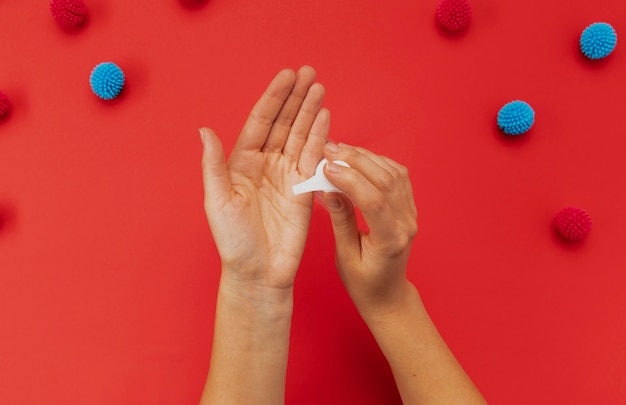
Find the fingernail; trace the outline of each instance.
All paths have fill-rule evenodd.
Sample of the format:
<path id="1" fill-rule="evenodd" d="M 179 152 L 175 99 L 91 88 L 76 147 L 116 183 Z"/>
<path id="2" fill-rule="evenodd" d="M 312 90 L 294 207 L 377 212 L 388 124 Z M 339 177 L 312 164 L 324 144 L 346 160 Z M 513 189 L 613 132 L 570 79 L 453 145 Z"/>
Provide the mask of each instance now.
<path id="1" fill-rule="evenodd" d="M 337 144 L 331 142 L 327 142 L 329 143 L 326 143 L 326 150 L 331 153 L 335 153 L 339 152 L 340 148 Z"/>
<path id="2" fill-rule="evenodd" d="M 338 199 L 332 198 L 334 199 L 330 199 L 326 200 L 326 205 L 328 209 L 334 211 L 338 211 L 342 209 L 342 203 L 340 199 Z"/>
<path id="3" fill-rule="evenodd" d="M 203 145 L 204 147 L 205 141 L 205 135 L 203 129 L 204 128 L 199 128 L 200 138 Z"/>
<path id="4" fill-rule="evenodd" d="M 341 171 L 341 166 L 338 165 L 333 162 L 329 162 L 326 166 L 328 171 L 332 173 L 340 173 Z"/>

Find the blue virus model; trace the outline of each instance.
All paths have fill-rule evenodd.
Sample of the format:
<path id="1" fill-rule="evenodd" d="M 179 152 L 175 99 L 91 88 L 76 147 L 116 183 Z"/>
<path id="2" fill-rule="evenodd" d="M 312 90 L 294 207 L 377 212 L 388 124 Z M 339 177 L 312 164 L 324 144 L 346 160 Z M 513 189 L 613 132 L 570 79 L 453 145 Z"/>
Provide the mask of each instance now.
<path id="1" fill-rule="evenodd" d="M 92 70 L 90 78 L 90 83 L 92 91 L 100 98 L 106 100 L 112 99 L 118 96 L 124 86 L 124 82 L 125 80 L 123 71 L 118 66 L 111 62 L 105 62 L 98 65 Z"/>
<path id="2" fill-rule="evenodd" d="M 615 30 L 609 23 L 599 22 L 590 25 L 582 32 L 580 39 L 580 47 L 583 54 L 590 59 L 596 60 L 604 58 L 611 54 L 616 47 L 617 37 Z"/>
<path id="3" fill-rule="evenodd" d="M 523 101 L 516 100 L 508 103 L 501 108 L 498 114 L 497 121 L 499 126 L 506 135 L 519 135 L 525 133 L 533 126 L 535 117 L 535 112 L 529 104 Z"/>

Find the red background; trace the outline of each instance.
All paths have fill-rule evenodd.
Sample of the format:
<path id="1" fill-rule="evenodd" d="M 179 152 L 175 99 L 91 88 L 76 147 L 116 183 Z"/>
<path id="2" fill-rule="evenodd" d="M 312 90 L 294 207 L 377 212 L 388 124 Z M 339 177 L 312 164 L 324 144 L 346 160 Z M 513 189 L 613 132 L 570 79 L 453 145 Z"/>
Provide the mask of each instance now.
<path id="1" fill-rule="evenodd" d="M 626 52 L 620 42 L 612 56 L 595 64 L 583 59 L 576 41 L 587 24 L 604 20 L 626 34 L 626 4 L 622 0 L 520 1 L 474 0 L 472 25 L 460 36 L 447 35 L 434 23 L 435 0 L 361 1 L 352 0 L 244 1 L 213 0 L 195 9 L 176 1 L 88 0 L 89 23 L 74 35 L 62 31 L 51 18 L 46 1 L 5 0 L 0 3 L 0 87 L 12 100 L 13 112 L 0 126 L 0 404 L 196 404 L 208 369 L 219 261 L 202 209 L 199 126 L 212 126 L 230 149 L 250 108 L 278 69 L 311 63 L 328 92 L 326 104 L 333 115 L 331 137 L 388 155 L 410 167 L 420 219 L 409 273 L 446 341 L 491 404 L 626 404 L 626 189 L 624 185 Z M 308 247 L 298 276 L 286 397 L 289 404 L 400 404 L 388 366 L 342 288 L 334 268 L 332 235 L 326 214 L 316 206 Z M 594 229 L 583 245 L 569 246 L 557 238 L 550 223 L 557 211 L 568 204 L 583 207 L 593 215 Z M 506 101 L 525 99 L 537 111 L 535 128 L 518 139 L 507 139 L 496 129 L 496 112 Z M 87 82 L 92 67 L 103 61 L 115 61 L 126 73 L 127 85 L 118 101 L 106 103 L 93 96 Z"/>

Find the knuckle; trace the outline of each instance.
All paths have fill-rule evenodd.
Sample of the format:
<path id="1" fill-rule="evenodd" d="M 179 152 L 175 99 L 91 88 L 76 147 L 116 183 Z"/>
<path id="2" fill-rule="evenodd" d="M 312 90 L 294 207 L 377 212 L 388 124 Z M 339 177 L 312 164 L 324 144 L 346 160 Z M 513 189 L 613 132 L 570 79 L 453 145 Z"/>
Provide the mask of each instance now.
<path id="1" fill-rule="evenodd" d="M 271 126 L 274 120 L 264 115 L 260 114 L 254 111 L 250 114 L 250 118 L 254 121 L 262 126 Z"/>
<path id="2" fill-rule="evenodd" d="M 344 148 L 344 153 L 342 157 L 343 157 L 345 161 L 351 164 L 353 164 L 358 161 L 361 156 L 362 156 L 358 151 L 353 148 Z"/>
<path id="3" fill-rule="evenodd" d="M 372 153 L 370 151 L 362 147 L 358 146 L 353 146 L 352 148 L 362 154 L 367 155 L 368 153 Z"/>
<path id="4" fill-rule="evenodd" d="M 393 173 L 391 173 L 387 171 L 382 171 L 382 172 L 379 176 L 380 188 L 385 192 L 389 192 L 395 189 L 396 187 L 396 178 Z"/>
<path id="5" fill-rule="evenodd" d="M 390 173 L 394 180 L 394 181 L 398 181 L 402 179 L 403 176 L 400 169 L 395 167 L 391 167 L 393 168 L 390 168 Z"/>
<path id="6" fill-rule="evenodd" d="M 401 234 L 398 234 L 391 238 L 384 245 L 379 248 L 380 253 L 384 254 L 384 255 L 392 258 L 399 256 L 404 253 L 408 244 L 406 238 L 401 237 Z"/>
<path id="7" fill-rule="evenodd" d="M 294 138 L 294 139 L 302 141 L 302 140 L 306 140 L 308 133 L 303 130 L 304 129 L 299 128 L 298 129 L 294 129 L 290 134 L 289 136 Z"/>
<path id="8" fill-rule="evenodd" d="M 403 232 L 397 235 L 390 246 L 389 250 L 391 255 L 397 256 L 403 254 L 412 243 L 412 239 L 407 233 Z"/>
<path id="9" fill-rule="evenodd" d="M 406 250 L 411 244 L 417 233 L 417 225 L 415 221 L 412 221 L 404 223 L 398 225 L 398 230 L 391 239 L 387 248 L 388 252 L 392 255 L 399 255 L 405 252 Z"/>
<path id="10" fill-rule="evenodd" d="M 301 161 L 305 160 L 318 162 L 320 160 L 320 156 L 319 155 L 315 150 L 311 149 L 305 148 L 302 153 L 302 156 L 300 160 Z"/>
<path id="11" fill-rule="evenodd" d="M 293 118 L 287 114 L 280 114 L 273 123 L 274 125 L 279 126 L 290 128 L 293 121 Z"/>
<path id="12" fill-rule="evenodd" d="M 417 221 L 414 219 L 407 223 L 407 230 L 406 232 L 410 240 L 412 241 L 415 237 L 417 235 L 418 229 Z"/>
<path id="13" fill-rule="evenodd" d="M 372 199 L 369 205 L 370 205 L 370 210 L 375 212 L 379 212 L 384 210 L 386 206 L 386 201 L 382 194 L 378 193 Z"/>
<path id="14" fill-rule="evenodd" d="M 397 235 L 395 247 L 398 253 L 402 253 L 411 242 L 411 239 L 407 233 L 403 232 Z"/>

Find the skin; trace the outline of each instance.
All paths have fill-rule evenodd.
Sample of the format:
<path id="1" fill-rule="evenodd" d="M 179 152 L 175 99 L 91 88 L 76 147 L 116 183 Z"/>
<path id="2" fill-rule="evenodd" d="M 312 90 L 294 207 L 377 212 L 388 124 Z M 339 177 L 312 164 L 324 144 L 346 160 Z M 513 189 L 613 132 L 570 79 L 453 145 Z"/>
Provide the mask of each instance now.
<path id="1" fill-rule="evenodd" d="M 328 133 L 330 118 L 329 111 L 320 107 L 325 93 L 324 87 L 315 81 L 315 70 L 305 65 L 296 72 L 284 69 L 276 76 L 251 111 L 227 163 L 219 139 L 209 128 L 200 129 L 203 145 L 203 176 L 205 191 L 205 211 L 222 263 L 222 270 L 219 286 L 210 369 L 200 404 L 283 404 L 293 299 L 293 284 L 307 238 L 313 201 L 311 193 L 297 196 L 292 193 L 292 186 L 311 177 L 321 157 Z"/>
<path id="2" fill-rule="evenodd" d="M 252 111 L 227 162 L 220 141 L 213 131 L 204 127 L 200 130 L 203 147 L 203 178 L 205 190 L 205 211 L 222 263 L 210 367 L 200 404 L 283 404 L 295 279 L 307 237 L 313 201 L 312 194 L 293 195 L 292 186 L 311 177 L 323 155 L 330 161 L 343 160 L 352 167 L 348 168 L 330 163 L 324 169 L 328 179 L 345 193 L 317 193 L 330 215 L 336 242 L 336 263 L 339 274 L 350 296 L 390 364 L 404 404 L 485 404 L 483 399 L 445 344 L 426 312 L 416 289 L 405 276 L 412 242 L 417 230 L 417 215 L 407 169 L 387 157 L 377 155 L 365 149 L 342 144 L 326 143 L 330 120 L 329 112 L 321 107 L 325 90 L 315 79 L 315 70 L 305 65 L 296 73 L 288 69 L 278 73 Z M 354 209 L 361 210 L 370 232 L 358 230 Z"/>
<path id="3" fill-rule="evenodd" d="M 325 166 L 325 177 L 346 194 L 326 193 L 321 195 L 321 201 L 330 215 L 336 242 L 336 263 L 339 274 L 351 298 L 376 340 L 389 363 L 404 404 L 485 404 L 484 400 L 442 339 L 426 311 L 415 286 L 407 279 L 406 272 L 412 242 L 417 232 L 417 213 L 407 169 L 389 158 L 377 155 L 363 148 L 340 144 L 327 143 L 323 155 L 331 162 Z M 370 232 L 358 230 L 354 207 L 361 211 Z M 333 160 L 342 160 L 349 164 L 350 168 L 332 164 Z"/>

